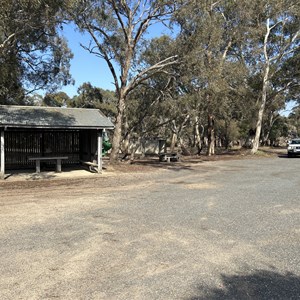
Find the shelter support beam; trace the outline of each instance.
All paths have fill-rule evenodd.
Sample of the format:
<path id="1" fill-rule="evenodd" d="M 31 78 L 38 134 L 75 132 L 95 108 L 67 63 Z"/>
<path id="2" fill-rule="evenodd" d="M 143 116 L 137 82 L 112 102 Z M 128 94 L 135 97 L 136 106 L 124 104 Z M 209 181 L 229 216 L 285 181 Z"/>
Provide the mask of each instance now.
<path id="1" fill-rule="evenodd" d="M 103 130 L 99 130 L 98 132 L 97 130 L 97 158 L 98 162 L 97 160 L 98 168 L 98 173 L 101 173 L 102 171 L 102 152 L 103 136 Z"/>
<path id="2" fill-rule="evenodd" d="M 5 175 L 5 146 L 4 133 L 4 129 L 1 129 L 0 140 L 0 152 L 1 160 L 0 175 L 0 179 L 4 179 Z"/>

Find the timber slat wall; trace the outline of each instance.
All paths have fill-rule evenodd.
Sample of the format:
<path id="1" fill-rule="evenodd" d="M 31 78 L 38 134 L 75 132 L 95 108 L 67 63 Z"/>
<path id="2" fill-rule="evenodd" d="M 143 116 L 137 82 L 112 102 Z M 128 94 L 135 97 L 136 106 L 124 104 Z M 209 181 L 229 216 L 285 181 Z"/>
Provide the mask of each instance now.
<path id="1" fill-rule="evenodd" d="M 77 164 L 80 160 L 79 137 L 79 131 L 41 131 L 36 130 L 34 131 L 5 131 L 5 163 L 7 169 L 18 168 L 27 168 L 34 167 L 35 163 L 36 162 L 28 161 L 28 157 L 47 156 L 68 156 L 69 159 L 62 162 L 65 165 Z M 48 162 L 44 164 L 52 164 L 52 162 Z"/>

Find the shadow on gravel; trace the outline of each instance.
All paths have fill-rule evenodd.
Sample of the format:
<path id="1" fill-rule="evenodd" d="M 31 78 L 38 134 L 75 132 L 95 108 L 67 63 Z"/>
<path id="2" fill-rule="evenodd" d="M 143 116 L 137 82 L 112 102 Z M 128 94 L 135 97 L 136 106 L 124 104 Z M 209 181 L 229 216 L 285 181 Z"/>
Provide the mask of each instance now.
<path id="1" fill-rule="evenodd" d="M 289 156 L 286 154 L 281 154 L 283 155 L 278 155 L 279 158 L 283 158 L 294 159 L 300 158 L 300 155 L 296 156 L 287 157 Z"/>
<path id="2" fill-rule="evenodd" d="M 194 165 L 203 163 L 203 161 L 199 159 L 197 160 L 187 160 L 175 162 L 160 162 L 157 157 L 156 159 L 138 160 L 133 161 L 130 166 L 138 166 L 151 168 L 158 169 L 167 169 L 172 171 L 191 170 L 192 170 Z"/>
<path id="3" fill-rule="evenodd" d="M 235 299 L 253 299 L 257 300 L 282 299 L 289 299 L 291 300 L 300 298 L 300 278 L 294 274 L 289 272 L 285 274 L 264 270 L 258 270 L 252 274 L 244 275 L 236 275 L 232 276 L 222 275 L 223 286 L 221 287 L 206 291 L 205 296 L 197 296 L 187 299 L 190 300 L 199 300 L 208 299 L 212 300 Z M 199 294 L 206 289 L 199 286 Z"/>

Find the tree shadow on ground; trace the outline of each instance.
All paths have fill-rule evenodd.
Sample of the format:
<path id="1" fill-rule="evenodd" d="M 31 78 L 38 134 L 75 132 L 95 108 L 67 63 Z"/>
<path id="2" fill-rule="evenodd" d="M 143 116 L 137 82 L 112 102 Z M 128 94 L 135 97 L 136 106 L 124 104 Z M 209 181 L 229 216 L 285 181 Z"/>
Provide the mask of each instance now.
<path id="1" fill-rule="evenodd" d="M 203 162 L 200 158 L 195 159 L 191 159 L 187 160 L 187 159 L 183 160 L 167 162 L 161 162 L 158 157 L 148 157 L 144 159 L 137 159 L 131 162 L 130 163 L 131 166 L 152 168 L 157 169 L 167 169 L 172 171 L 191 170 L 192 170 L 194 165 L 197 164 L 203 163 Z"/>
<path id="2" fill-rule="evenodd" d="M 127 160 L 127 161 L 123 160 L 123 162 L 128 163 L 132 166 L 136 166 L 153 168 L 160 169 L 167 169 L 173 171 L 189 170 L 193 170 L 195 166 L 209 161 L 216 161 L 227 160 L 242 159 L 248 157 L 244 153 L 244 151 L 239 150 L 241 149 L 233 150 L 219 149 L 217 154 L 210 156 L 205 155 L 207 154 L 185 156 L 181 155 L 179 161 L 173 161 L 167 162 L 159 161 L 159 155 L 153 156 L 148 155 L 142 158 L 137 157 L 132 161 Z"/>
<path id="3" fill-rule="evenodd" d="M 36 180 L 43 180 L 56 178 L 55 174 L 52 173 L 54 172 L 42 172 L 40 173 L 34 173 L 30 175 L 29 176 L 29 177 L 25 179 L 27 180 L 31 180 L 29 181 Z"/>
<path id="4" fill-rule="evenodd" d="M 222 280 L 222 284 L 220 288 L 215 288 L 205 292 L 205 295 L 202 295 L 205 288 L 198 286 L 200 296 L 196 296 L 188 299 L 189 300 L 196 300 L 211 299 L 209 300 L 237 299 L 241 300 L 246 299 L 265 300 L 274 299 L 278 300 L 289 299 L 291 300 L 296 299 L 300 299 L 300 277 L 292 273 L 288 272 L 285 274 L 281 274 L 277 272 L 262 270 L 258 270 L 251 274 L 233 275 L 234 276 L 221 275 Z"/>
<path id="5" fill-rule="evenodd" d="M 261 147 L 260 149 L 259 147 L 259 152 L 266 155 L 267 156 L 274 157 L 285 158 L 287 157 L 286 148 L 287 147 Z"/>

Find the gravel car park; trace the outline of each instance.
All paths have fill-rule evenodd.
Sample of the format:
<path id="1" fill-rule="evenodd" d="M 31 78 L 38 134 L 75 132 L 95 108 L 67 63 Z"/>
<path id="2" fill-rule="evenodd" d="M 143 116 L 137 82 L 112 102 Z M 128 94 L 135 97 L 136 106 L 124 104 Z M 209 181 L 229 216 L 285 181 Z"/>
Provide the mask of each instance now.
<path id="1" fill-rule="evenodd" d="M 13 175 L 0 184 L 0 256 L 0 299 L 11 300 L 67 299 L 116 300 L 157 300 L 278 299 L 299 299 L 300 291 L 300 204 L 298 166 L 284 155 L 272 158 L 246 159 L 185 164 L 181 161 L 177 163 L 161 164 L 165 169 L 145 167 L 138 172 L 93 174 L 77 178 L 73 176 L 57 179 L 51 178 L 13 181 Z M 52 174 L 68 175 L 68 172 L 56 173 Z M 287 190 L 292 197 L 286 197 Z"/>

